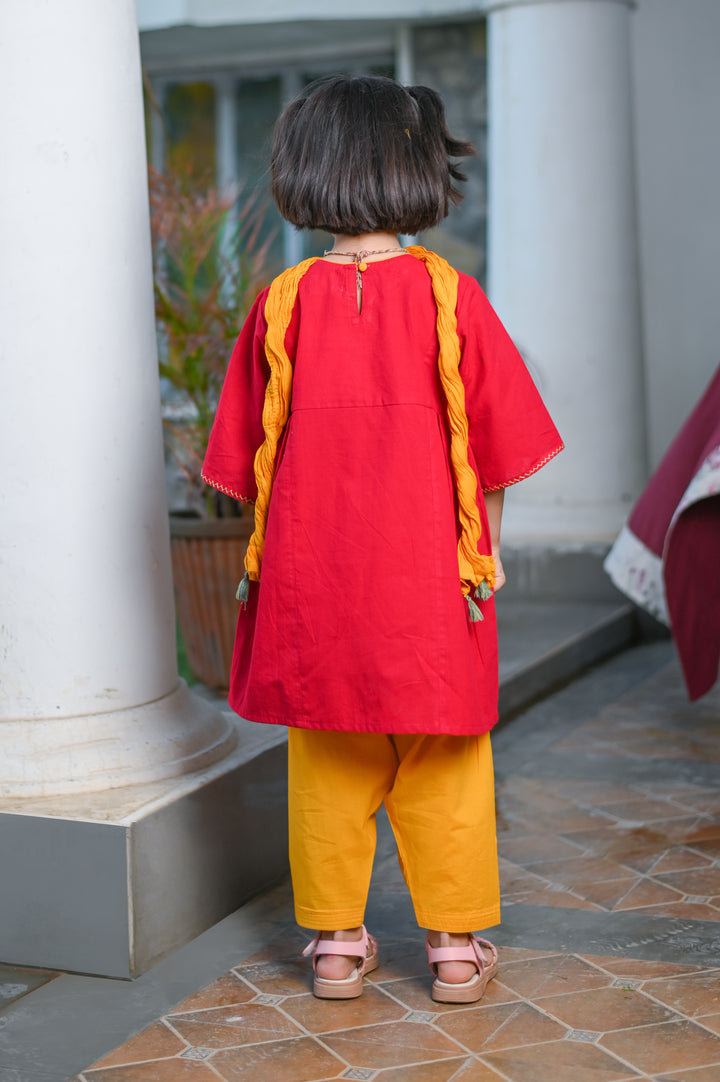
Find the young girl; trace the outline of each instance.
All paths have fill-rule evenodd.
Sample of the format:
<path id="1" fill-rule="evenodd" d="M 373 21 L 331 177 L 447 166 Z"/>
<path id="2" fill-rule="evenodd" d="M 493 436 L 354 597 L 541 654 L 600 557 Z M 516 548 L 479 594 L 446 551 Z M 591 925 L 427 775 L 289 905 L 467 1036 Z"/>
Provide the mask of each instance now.
<path id="1" fill-rule="evenodd" d="M 256 300 L 232 355 L 207 453 L 205 482 L 243 501 L 255 501 L 255 531 L 247 551 L 229 702 L 243 718 L 289 726 L 290 857 L 297 922 L 318 931 L 305 953 L 313 953 L 315 995 L 332 999 L 360 996 L 363 975 L 378 966 L 377 944 L 362 925 L 375 845 L 375 813 L 385 802 L 419 925 L 426 928 L 434 1000 L 468 1003 L 478 1000 L 498 967 L 493 945 L 470 932 L 500 922 L 490 730 L 497 718 L 497 644 L 493 594 L 505 581 L 499 554 L 503 489 L 537 470 L 563 446 L 520 357 L 477 283 L 420 246 L 401 248 L 397 235 L 419 233 L 439 223 L 460 196 L 452 181 L 465 179 L 451 160 L 475 152 L 449 135 L 437 93 L 376 77 L 333 77 L 310 87 L 282 113 L 276 128 L 271 166 L 273 195 L 283 216 L 296 227 L 323 230 L 334 237 L 330 250 L 283 273 Z"/>

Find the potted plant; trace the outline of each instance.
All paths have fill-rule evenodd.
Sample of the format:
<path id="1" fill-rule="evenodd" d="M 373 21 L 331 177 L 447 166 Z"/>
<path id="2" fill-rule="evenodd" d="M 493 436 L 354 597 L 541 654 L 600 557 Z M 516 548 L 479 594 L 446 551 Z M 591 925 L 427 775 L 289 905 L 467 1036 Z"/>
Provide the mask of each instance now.
<path id="1" fill-rule="evenodd" d="M 150 196 L 155 308 L 164 403 L 163 420 L 168 463 L 184 481 L 184 511 L 171 514 L 171 548 L 178 623 L 192 674 L 200 681 L 219 690 L 228 686 L 237 604 L 234 591 L 242 574 L 245 549 L 254 525 L 253 509 L 203 485 L 201 468 L 229 356 L 250 305 L 266 281 L 265 266 L 269 239 L 261 241 L 262 209 L 253 198 L 241 201 L 236 194 L 198 186 L 188 171 L 162 174 L 150 169 Z"/>

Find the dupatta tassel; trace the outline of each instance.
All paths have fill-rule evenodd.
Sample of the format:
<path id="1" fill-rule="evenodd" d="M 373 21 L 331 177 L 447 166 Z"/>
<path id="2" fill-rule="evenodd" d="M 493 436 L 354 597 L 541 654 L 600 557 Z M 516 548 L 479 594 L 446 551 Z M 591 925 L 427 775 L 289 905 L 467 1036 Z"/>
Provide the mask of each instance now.
<path id="1" fill-rule="evenodd" d="M 485 601 L 491 599 L 493 596 L 493 591 L 488 582 L 487 579 L 483 579 L 476 588 L 474 594 L 477 599 Z"/>
<path id="2" fill-rule="evenodd" d="M 249 574 L 246 570 L 238 586 L 236 594 L 236 598 L 240 603 L 242 609 L 246 608 L 249 598 Z"/>
<path id="3" fill-rule="evenodd" d="M 468 595 L 466 598 L 468 604 L 469 616 L 471 622 L 476 622 L 483 621 L 484 617 L 480 609 L 473 599 Z"/>

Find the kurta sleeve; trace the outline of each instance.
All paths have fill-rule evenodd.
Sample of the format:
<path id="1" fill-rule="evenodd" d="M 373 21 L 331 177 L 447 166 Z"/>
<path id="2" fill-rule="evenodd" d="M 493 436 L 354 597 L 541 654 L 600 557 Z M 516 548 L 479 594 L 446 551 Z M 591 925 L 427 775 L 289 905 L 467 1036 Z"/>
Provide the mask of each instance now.
<path id="1" fill-rule="evenodd" d="M 490 491 L 506 487 L 533 474 L 563 449 L 562 441 L 521 356 L 478 283 L 468 276 L 460 275 L 457 310 L 459 338 L 462 352 L 460 371 L 465 388 L 470 443 L 476 462 L 482 489 Z"/>
<path id="2" fill-rule="evenodd" d="M 262 422 L 262 414 L 269 369 L 265 353 L 265 337 L 267 328 L 264 311 L 268 290 L 264 290 L 257 298 L 246 319 L 231 356 L 209 440 L 202 472 L 203 480 L 208 484 L 242 502 L 252 502 L 258 497 L 254 469 L 255 454 L 265 438 Z"/>

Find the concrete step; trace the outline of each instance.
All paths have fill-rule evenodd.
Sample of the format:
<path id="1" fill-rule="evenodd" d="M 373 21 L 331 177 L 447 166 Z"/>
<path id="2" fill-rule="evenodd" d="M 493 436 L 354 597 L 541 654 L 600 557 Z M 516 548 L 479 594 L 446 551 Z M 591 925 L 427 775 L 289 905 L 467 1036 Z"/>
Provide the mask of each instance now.
<path id="1" fill-rule="evenodd" d="M 506 721 L 517 713 L 572 679 L 590 666 L 630 645 L 638 635 L 634 605 L 615 601 L 604 602 L 517 600 L 498 595 L 497 610 L 500 657 L 500 687 L 499 702 L 500 722 Z"/>

